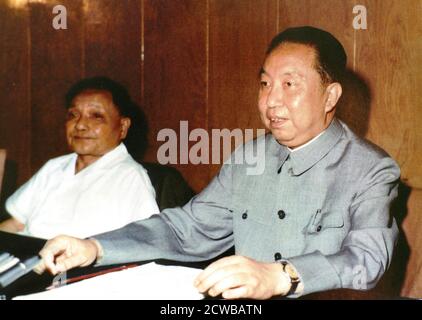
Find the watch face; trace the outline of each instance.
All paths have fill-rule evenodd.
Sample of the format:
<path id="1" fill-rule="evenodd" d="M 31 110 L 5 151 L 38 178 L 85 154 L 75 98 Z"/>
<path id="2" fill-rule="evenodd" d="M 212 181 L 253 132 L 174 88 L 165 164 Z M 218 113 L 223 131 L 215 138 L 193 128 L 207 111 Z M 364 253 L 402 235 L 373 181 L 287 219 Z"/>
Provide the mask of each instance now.
<path id="1" fill-rule="evenodd" d="M 284 264 L 284 269 L 286 273 L 288 273 L 292 281 L 295 281 L 299 279 L 298 275 L 295 270 L 291 265 L 292 264 L 286 263 L 288 264 Z"/>
<path id="2" fill-rule="evenodd" d="M 291 285 L 289 290 L 286 295 L 287 296 L 288 296 L 296 292 L 296 290 L 300 282 L 299 276 L 298 275 L 296 271 L 292 265 L 286 261 L 282 261 L 281 263 L 283 267 L 283 273 L 289 276 Z"/>

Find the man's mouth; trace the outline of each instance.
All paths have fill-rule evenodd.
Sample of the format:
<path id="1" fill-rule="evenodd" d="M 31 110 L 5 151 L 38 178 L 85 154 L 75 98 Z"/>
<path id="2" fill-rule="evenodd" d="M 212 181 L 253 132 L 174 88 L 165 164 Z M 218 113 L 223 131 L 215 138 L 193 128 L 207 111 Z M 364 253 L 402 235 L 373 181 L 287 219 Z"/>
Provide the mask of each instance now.
<path id="1" fill-rule="evenodd" d="M 269 118 L 271 127 L 276 128 L 278 128 L 284 125 L 288 120 L 287 118 L 271 117 Z"/>

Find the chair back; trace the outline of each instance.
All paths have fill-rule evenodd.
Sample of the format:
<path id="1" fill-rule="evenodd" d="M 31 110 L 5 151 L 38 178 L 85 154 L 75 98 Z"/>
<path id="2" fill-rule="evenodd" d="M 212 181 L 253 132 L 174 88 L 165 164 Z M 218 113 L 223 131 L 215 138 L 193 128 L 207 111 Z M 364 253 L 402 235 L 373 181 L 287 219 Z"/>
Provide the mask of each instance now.
<path id="1" fill-rule="evenodd" d="M 142 165 L 147 171 L 156 193 L 156 200 L 160 210 L 161 211 L 167 208 L 171 208 L 179 206 L 182 206 L 188 202 L 195 194 L 178 170 L 170 166 L 153 163 L 143 162 Z"/>

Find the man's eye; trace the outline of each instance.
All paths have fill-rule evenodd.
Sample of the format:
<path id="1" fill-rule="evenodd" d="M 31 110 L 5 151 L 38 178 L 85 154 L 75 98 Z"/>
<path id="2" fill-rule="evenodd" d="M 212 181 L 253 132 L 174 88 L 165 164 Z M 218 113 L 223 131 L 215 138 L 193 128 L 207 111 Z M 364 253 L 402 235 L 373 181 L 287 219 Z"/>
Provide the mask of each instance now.
<path id="1" fill-rule="evenodd" d="M 94 113 L 93 116 L 93 118 L 98 119 L 102 119 L 105 117 L 100 113 Z"/>
<path id="2" fill-rule="evenodd" d="M 266 81 L 261 81 L 260 84 L 261 87 L 266 87 L 270 84 Z"/>
<path id="3" fill-rule="evenodd" d="M 66 118 L 69 120 L 76 118 L 78 116 L 77 113 L 73 112 L 68 112 Z"/>
<path id="4" fill-rule="evenodd" d="M 294 86 L 294 82 L 292 81 L 286 81 L 285 84 L 286 87 L 290 87 Z"/>

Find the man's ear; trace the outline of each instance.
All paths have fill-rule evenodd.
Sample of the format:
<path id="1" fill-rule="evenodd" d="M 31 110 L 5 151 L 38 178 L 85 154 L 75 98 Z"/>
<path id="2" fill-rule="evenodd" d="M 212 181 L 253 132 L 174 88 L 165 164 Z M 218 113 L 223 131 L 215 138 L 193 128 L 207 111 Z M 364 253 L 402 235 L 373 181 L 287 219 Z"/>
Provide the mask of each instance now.
<path id="1" fill-rule="evenodd" d="M 122 117 L 120 121 L 121 123 L 121 129 L 120 136 L 121 140 L 125 139 L 127 135 L 127 133 L 131 125 L 131 119 L 127 117 Z"/>
<path id="2" fill-rule="evenodd" d="M 326 89 L 326 91 L 327 97 L 325 105 L 325 112 L 328 113 L 332 111 L 333 110 L 342 94 L 342 87 L 340 83 L 336 82 L 329 84 Z"/>

